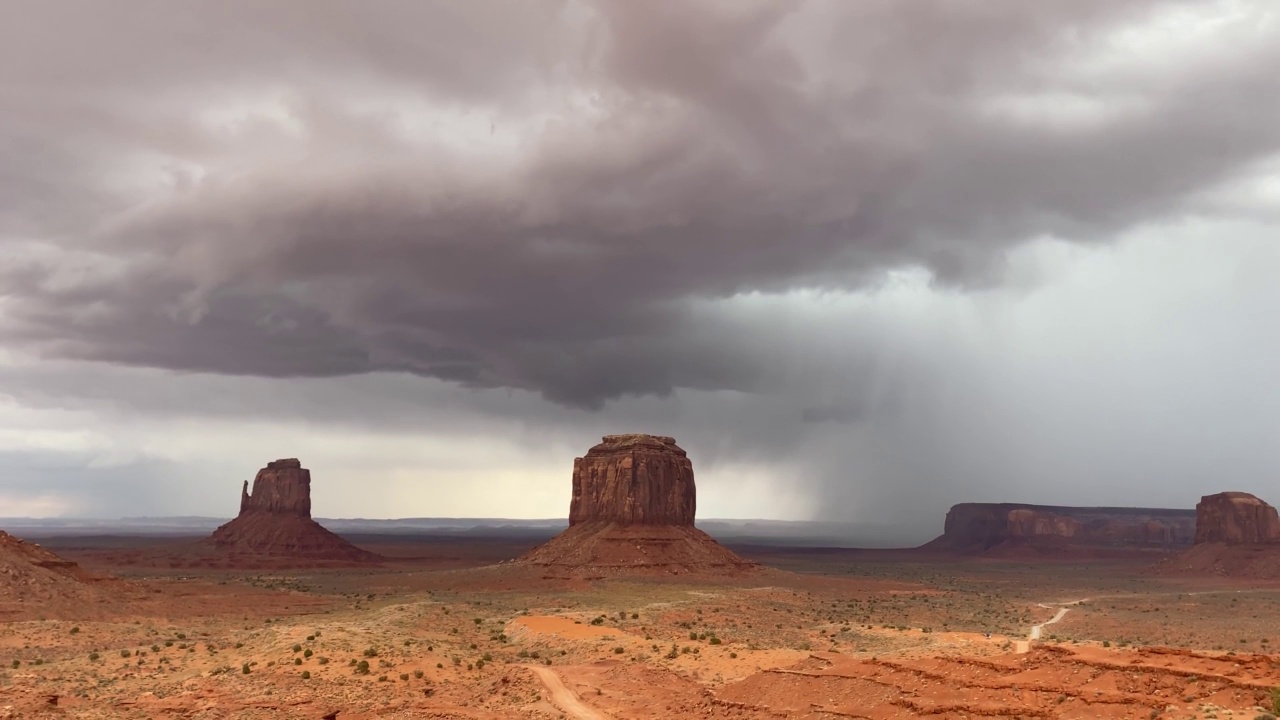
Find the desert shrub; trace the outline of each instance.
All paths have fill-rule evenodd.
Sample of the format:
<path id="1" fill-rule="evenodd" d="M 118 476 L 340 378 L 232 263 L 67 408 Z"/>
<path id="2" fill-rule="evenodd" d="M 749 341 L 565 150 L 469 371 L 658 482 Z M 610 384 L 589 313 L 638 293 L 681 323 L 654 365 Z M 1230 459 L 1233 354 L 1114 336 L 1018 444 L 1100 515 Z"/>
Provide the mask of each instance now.
<path id="1" fill-rule="evenodd" d="M 330 660 L 329 659 L 328 657 L 323 657 L 323 656 L 318 658 L 318 662 L 320 665 L 324 665 L 328 664 Z"/>
<path id="2" fill-rule="evenodd" d="M 379 654 L 376 648 L 371 647 L 366 649 L 362 652 L 363 656 L 367 658 L 375 657 Z"/>
<path id="3" fill-rule="evenodd" d="M 698 638 L 698 633 L 691 631 L 689 634 L 689 639 L 692 640 L 697 640 Z"/>
<path id="4" fill-rule="evenodd" d="M 90 661 L 96 661 L 98 660 L 100 656 L 97 652 L 91 652 L 88 657 Z"/>
<path id="5" fill-rule="evenodd" d="M 127 649 L 124 649 L 120 651 L 120 656 L 123 658 L 127 658 L 131 656 L 131 652 Z"/>
<path id="6" fill-rule="evenodd" d="M 12 668 L 16 669 L 20 667 L 21 663 L 21 661 L 16 659 L 12 661 Z"/>
<path id="7" fill-rule="evenodd" d="M 708 640 L 709 644 L 714 645 L 719 645 L 722 643 L 721 639 L 715 636 L 711 636 Z"/>
<path id="8" fill-rule="evenodd" d="M 157 645 L 152 645 L 151 647 L 151 651 L 156 653 L 160 652 L 160 647 Z"/>
<path id="9" fill-rule="evenodd" d="M 311 678 L 311 673 L 308 671 L 303 671 L 301 674 L 301 678 L 305 680 L 307 680 Z"/>
<path id="10" fill-rule="evenodd" d="M 622 646 L 618 646 L 613 649 L 614 654 L 622 654 L 626 651 L 625 650 Z"/>
<path id="11" fill-rule="evenodd" d="M 185 633 L 177 633 L 176 638 L 180 640 L 185 640 L 187 636 L 186 635 Z"/>
<path id="12" fill-rule="evenodd" d="M 79 626 L 75 626 L 70 629 L 70 633 L 73 634 L 77 634 L 81 631 L 80 630 Z"/>
<path id="13" fill-rule="evenodd" d="M 244 663 L 242 666 L 242 674 L 249 675 L 251 671 L 249 663 Z"/>
<path id="14" fill-rule="evenodd" d="M 732 659 L 736 659 L 738 656 L 736 652 L 731 652 L 730 654 L 730 658 Z"/>
<path id="15" fill-rule="evenodd" d="M 309 658 L 313 656 L 314 652 L 310 649 L 306 649 L 303 653 L 304 658 Z"/>
<path id="16" fill-rule="evenodd" d="M 481 618 L 473 618 L 473 623 L 477 626 L 481 625 L 483 621 Z"/>
<path id="17" fill-rule="evenodd" d="M 399 676 L 401 680 L 402 681 L 406 681 L 410 678 L 409 677 L 408 673 L 403 673 Z"/>
<path id="18" fill-rule="evenodd" d="M 436 668 L 439 669 L 443 669 L 443 664 L 438 662 L 436 665 Z"/>
<path id="19" fill-rule="evenodd" d="M 302 647 L 300 644 L 296 644 L 292 647 L 292 651 L 296 653 L 302 651 Z"/>
<path id="20" fill-rule="evenodd" d="M 369 664 L 367 660 L 362 660 L 357 663 L 356 668 L 356 672 L 359 674 L 369 674 Z"/>
<path id="21" fill-rule="evenodd" d="M 388 678 L 384 673 L 384 675 L 380 675 L 378 678 L 378 682 L 385 682 L 389 679 Z"/>
<path id="22" fill-rule="evenodd" d="M 300 658 L 294 658 L 293 664 L 296 666 L 300 666 L 302 663 L 302 659 Z"/>

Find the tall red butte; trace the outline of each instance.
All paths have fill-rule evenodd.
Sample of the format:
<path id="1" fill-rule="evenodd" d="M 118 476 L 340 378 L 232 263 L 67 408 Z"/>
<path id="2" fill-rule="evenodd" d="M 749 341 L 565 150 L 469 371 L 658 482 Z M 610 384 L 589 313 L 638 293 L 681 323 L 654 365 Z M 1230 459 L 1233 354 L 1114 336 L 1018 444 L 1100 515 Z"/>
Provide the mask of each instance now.
<path id="1" fill-rule="evenodd" d="M 1203 497 L 1196 507 L 1196 525 L 1195 546 L 1159 564 L 1158 571 L 1169 573 L 1211 574 L 1238 578 L 1261 579 L 1280 579 L 1280 516 L 1274 508 L 1252 494 L 1240 492 L 1224 492 Z"/>
<path id="2" fill-rule="evenodd" d="M 574 575 L 601 575 L 640 572 L 668 574 L 736 574 L 756 570 L 756 564 L 743 560 L 694 526 L 696 495 L 692 462 L 672 437 L 640 434 L 604 435 L 602 442 L 574 461 L 569 528 L 545 544 L 531 550 L 521 561 Z"/>
<path id="3" fill-rule="evenodd" d="M 239 515 L 231 521 L 217 528 L 207 542 L 225 550 L 247 554 L 273 556 L 284 559 L 362 562 L 377 561 L 379 556 L 360 549 L 323 527 L 311 517 L 311 473 L 296 459 L 282 459 L 271 462 L 255 476 L 251 493 L 247 481 L 243 485 Z"/>

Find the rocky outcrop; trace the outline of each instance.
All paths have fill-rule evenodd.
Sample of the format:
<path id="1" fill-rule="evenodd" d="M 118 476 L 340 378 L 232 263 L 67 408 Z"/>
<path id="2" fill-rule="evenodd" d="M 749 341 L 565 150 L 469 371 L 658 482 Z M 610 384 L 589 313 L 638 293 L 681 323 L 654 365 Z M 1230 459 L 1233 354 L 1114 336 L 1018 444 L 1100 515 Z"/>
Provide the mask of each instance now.
<path id="1" fill-rule="evenodd" d="M 1241 492 L 1224 492 L 1202 497 L 1196 508 L 1196 531 L 1195 540 L 1196 544 L 1207 543 L 1246 544 L 1280 542 L 1280 517 L 1275 509 L 1252 494 Z"/>
<path id="2" fill-rule="evenodd" d="M 630 524 L 693 526 L 696 508 L 696 495 L 691 461 L 672 437 L 637 434 L 604 436 L 601 443 L 591 448 L 584 457 L 575 458 L 569 522 L 571 526 L 586 522 L 600 521 Z"/>
<path id="3" fill-rule="evenodd" d="M 696 495 L 692 463 L 672 437 L 633 434 L 609 435 L 574 462 L 569 529 L 523 556 L 519 562 L 539 566 L 550 576 L 597 577 L 624 574 L 739 574 L 758 570 L 758 566 L 739 557 L 694 526 Z"/>
<path id="4" fill-rule="evenodd" d="M 1176 549 L 1190 545 L 1195 535 L 1195 512 L 1188 510 L 1144 508 L 1093 508 L 1012 504 L 965 503 L 952 506 L 946 517 L 943 535 L 926 545 L 927 549 L 983 552 L 998 547 L 1015 545 L 1046 548 L 1075 546 L 1121 548 L 1159 548 Z"/>
<path id="5" fill-rule="evenodd" d="M 271 462 L 256 474 L 250 493 L 248 481 L 242 488 L 240 512 L 237 518 L 217 528 L 206 542 L 228 552 L 256 555 L 265 555 L 314 563 L 318 561 L 347 562 L 368 562 L 380 560 L 378 556 L 358 548 L 325 528 L 311 518 L 311 473 L 296 459 L 284 459 Z"/>
<path id="6" fill-rule="evenodd" d="M 46 603 L 58 601 L 74 601 L 97 602 L 98 598 L 87 584 L 92 578 L 80 568 L 77 563 L 65 559 L 43 547 L 0 531 L 0 606 L 7 602 L 26 603 Z"/>

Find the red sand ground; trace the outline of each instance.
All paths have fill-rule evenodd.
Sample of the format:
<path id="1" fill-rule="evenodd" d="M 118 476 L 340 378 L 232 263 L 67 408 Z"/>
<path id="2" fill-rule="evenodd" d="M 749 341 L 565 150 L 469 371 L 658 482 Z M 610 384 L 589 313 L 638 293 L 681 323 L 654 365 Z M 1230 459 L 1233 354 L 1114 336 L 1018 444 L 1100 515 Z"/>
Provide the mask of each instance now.
<path id="1" fill-rule="evenodd" d="M 774 552 L 769 560 L 805 570 L 800 574 L 765 568 L 738 577 L 648 574 L 604 580 L 547 577 L 540 566 L 499 562 L 501 544 L 414 545 L 401 538 L 377 551 L 394 559 L 379 567 L 248 571 L 167 569 L 175 546 L 59 550 L 98 571 L 104 559 L 129 559 L 129 580 L 91 605 L 64 608 L 70 615 L 49 615 L 43 602 L 28 602 L 0 626 L 0 717 L 103 718 L 385 718 L 872 718 L 1254 718 L 1280 679 L 1280 658 L 1260 648 L 1280 590 L 1213 578 L 1206 581 L 1144 576 L 1142 564 L 1083 565 L 866 559 L 866 554 Z M 1117 628 L 1134 644 L 1171 623 L 1217 637 L 1239 653 L 1118 646 Z M 1024 655 L 1015 652 L 1032 624 L 1046 622 L 1064 602 L 1093 597 L 1076 606 Z"/>

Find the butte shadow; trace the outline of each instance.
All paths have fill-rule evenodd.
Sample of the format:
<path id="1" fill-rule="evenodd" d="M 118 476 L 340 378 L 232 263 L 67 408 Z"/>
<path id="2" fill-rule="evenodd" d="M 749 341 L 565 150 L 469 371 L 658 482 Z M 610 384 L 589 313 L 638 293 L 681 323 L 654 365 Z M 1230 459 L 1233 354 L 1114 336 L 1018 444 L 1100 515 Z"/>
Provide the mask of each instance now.
<path id="1" fill-rule="evenodd" d="M 518 563 L 543 569 L 545 577 L 603 577 L 633 575 L 667 575 L 736 576 L 758 572 L 758 564 L 744 560 L 695 527 L 696 492 L 692 462 L 672 437 L 641 434 L 605 435 L 602 442 L 574 461 L 569 529 L 517 559 Z"/>
<path id="2" fill-rule="evenodd" d="M 201 544 L 212 547 L 233 560 L 240 559 L 254 566 L 264 561 L 272 565 L 334 565 L 375 563 L 382 560 L 381 556 L 359 548 L 322 526 L 311 517 L 311 475 L 297 459 L 282 459 L 271 462 L 257 473 L 250 493 L 248 481 L 243 484 L 239 515 L 217 529 Z"/>

